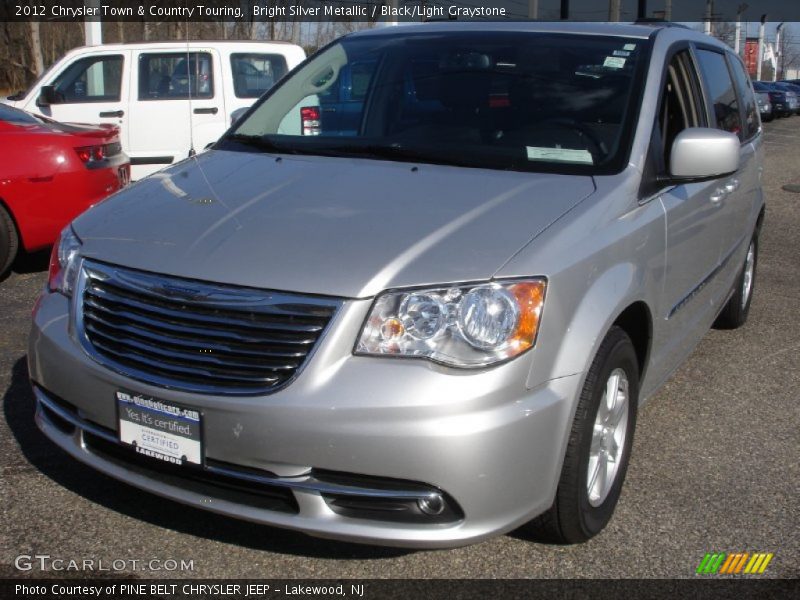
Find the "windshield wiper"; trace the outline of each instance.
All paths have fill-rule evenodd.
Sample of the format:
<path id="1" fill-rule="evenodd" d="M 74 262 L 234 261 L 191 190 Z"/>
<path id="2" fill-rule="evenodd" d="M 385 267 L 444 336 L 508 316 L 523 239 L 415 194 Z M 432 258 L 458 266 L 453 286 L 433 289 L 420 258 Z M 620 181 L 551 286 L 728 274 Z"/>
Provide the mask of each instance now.
<path id="1" fill-rule="evenodd" d="M 414 146 L 407 146 L 399 142 L 390 142 L 382 143 L 332 140 L 309 137 L 290 144 L 285 144 L 275 141 L 274 136 L 233 133 L 221 139 L 220 143 L 233 142 L 257 148 L 268 152 L 336 157 L 360 157 L 403 162 L 422 163 L 457 166 L 493 168 L 485 156 L 473 156 L 469 153 L 465 153 L 462 148 L 453 148 Z"/>
<path id="2" fill-rule="evenodd" d="M 388 160 L 463 166 L 474 166 L 470 160 L 463 160 L 463 156 L 447 155 L 442 148 L 429 149 L 404 145 L 398 142 L 391 142 L 383 144 L 372 143 L 364 144 L 335 144 L 318 147 L 314 153 L 330 156 L 355 156 Z"/>
<path id="3" fill-rule="evenodd" d="M 265 136 L 248 134 L 234 133 L 224 137 L 222 141 L 231 141 L 258 148 L 265 151 L 284 152 L 292 153 L 295 150 L 276 143 Z"/>

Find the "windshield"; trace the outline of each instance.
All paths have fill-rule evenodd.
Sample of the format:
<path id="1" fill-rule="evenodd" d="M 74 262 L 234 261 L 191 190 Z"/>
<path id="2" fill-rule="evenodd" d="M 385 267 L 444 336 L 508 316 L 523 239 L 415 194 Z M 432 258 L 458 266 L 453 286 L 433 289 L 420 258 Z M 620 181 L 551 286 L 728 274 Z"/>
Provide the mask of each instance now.
<path id="1" fill-rule="evenodd" d="M 619 171 L 626 164 L 640 95 L 643 66 L 646 61 L 647 40 L 602 36 L 507 32 L 450 32 L 347 37 L 323 50 L 269 93 L 220 143 L 218 148 L 328 155 L 357 155 L 375 158 L 501 169 L 538 170 L 594 174 Z"/>

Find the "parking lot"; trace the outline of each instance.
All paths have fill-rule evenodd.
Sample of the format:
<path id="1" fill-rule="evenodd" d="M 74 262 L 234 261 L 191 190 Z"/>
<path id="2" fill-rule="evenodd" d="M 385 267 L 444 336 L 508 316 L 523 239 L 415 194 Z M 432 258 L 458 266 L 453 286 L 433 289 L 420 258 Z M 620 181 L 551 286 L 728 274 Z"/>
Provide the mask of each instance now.
<path id="1" fill-rule="evenodd" d="M 0 429 L 0 576 L 23 575 L 14 566 L 16 556 L 39 553 L 66 560 L 141 561 L 191 561 L 191 570 L 124 571 L 125 576 L 226 578 L 368 578 L 691 577 L 706 552 L 774 552 L 766 577 L 800 576 L 800 464 L 800 397 L 800 321 L 797 317 L 800 253 L 800 194 L 782 190 L 783 185 L 800 183 L 800 116 L 766 123 L 766 161 L 763 179 L 768 211 L 762 238 L 756 293 L 748 324 L 737 331 L 710 331 L 688 361 L 640 412 L 631 464 L 619 506 L 607 530 L 583 546 L 562 547 L 533 543 L 520 531 L 463 549 L 418 552 L 353 545 L 311 538 L 301 534 L 227 519 L 170 502 L 107 478 L 69 458 L 38 432 L 33 421 L 33 398 L 27 383 L 26 345 L 31 307 L 46 278 L 46 256 L 26 257 L 0 286 L 0 395 L 3 403 Z M 26 574 L 40 575 L 36 568 Z"/>

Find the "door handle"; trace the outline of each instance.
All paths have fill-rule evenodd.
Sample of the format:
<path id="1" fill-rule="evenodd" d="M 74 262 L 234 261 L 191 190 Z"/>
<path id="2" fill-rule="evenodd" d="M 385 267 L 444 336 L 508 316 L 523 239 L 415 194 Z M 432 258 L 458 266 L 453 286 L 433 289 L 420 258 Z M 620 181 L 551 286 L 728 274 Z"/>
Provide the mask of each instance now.
<path id="1" fill-rule="evenodd" d="M 719 187 L 709 196 L 709 200 L 714 204 L 718 204 L 724 199 L 728 192 L 725 187 Z"/>
<path id="2" fill-rule="evenodd" d="M 197 108 L 193 109 L 194 114 L 214 114 L 214 115 L 218 113 L 218 109 L 217 107 L 213 107 L 211 108 Z"/>
<path id="3" fill-rule="evenodd" d="M 122 110 L 117 110 L 115 111 L 103 111 L 99 113 L 99 116 L 105 118 L 110 118 L 119 117 L 117 118 L 124 116 L 124 111 Z"/>

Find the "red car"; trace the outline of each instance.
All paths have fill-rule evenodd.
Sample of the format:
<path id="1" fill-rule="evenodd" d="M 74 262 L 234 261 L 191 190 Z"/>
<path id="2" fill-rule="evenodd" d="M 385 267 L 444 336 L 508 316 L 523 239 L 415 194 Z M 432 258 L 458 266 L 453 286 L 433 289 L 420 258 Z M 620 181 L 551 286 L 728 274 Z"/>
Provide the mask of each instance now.
<path id="1" fill-rule="evenodd" d="M 112 127 L 61 123 L 0 104 L 0 277 L 8 270 L 20 248 L 30 252 L 49 247 L 64 227 L 84 210 L 122 188 L 130 179 L 129 158 L 121 150 L 118 128 Z"/>

